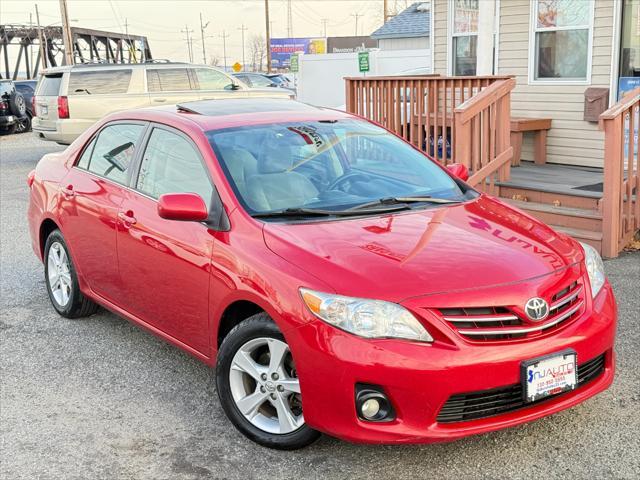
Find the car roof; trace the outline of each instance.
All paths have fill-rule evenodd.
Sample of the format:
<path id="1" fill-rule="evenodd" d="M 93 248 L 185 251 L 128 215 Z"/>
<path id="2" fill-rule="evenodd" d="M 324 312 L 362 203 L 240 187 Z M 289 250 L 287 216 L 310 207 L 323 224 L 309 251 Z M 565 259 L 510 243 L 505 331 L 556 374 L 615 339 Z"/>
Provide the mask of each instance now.
<path id="1" fill-rule="evenodd" d="M 50 74 L 63 73 L 68 71 L 102 69 L 129 69 L 160 68 L 185 67 L 193 68 L 204 67 L 222 71 L 222 69 L 210 65 L 182 62 L 158 61 L 148 61 L 150 62 L 138 63 L 86 63 L 63 66 L 52 67 L 48 68 L 41 73 L 46 74 Z"/>
<path id="2" fill-rule="evenodd" d="M 110 119 L 138 119 L 142 120 L 172 122 L 185 120 L 196 124 L 204 131 L 233 127 L 269 123 L 276 123 L 294 121 L 323 121 L 356 118 L 352 115 L 342 111 L 319 107 L 288 99 L 266 98 L 241 98 L 239 99 L 226 99 L 186 102 L 176 105 L 146 108 L 121 112 L 112 115 Z"/>

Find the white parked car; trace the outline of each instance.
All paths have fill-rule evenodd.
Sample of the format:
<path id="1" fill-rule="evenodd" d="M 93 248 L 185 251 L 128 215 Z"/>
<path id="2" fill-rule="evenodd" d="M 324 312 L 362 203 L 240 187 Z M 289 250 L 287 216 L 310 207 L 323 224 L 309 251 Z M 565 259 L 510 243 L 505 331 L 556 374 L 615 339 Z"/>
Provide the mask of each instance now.
<path id="1" fill-rule="evenodd" d="M 140 64 L 87 64 L 50 68 L 41 74 L 36 91 L 34 103 L 35 109 L 32 128 L 41 138 L 68 145 L 93 124 L 106 115 L 116 111 L 197 100 L 251 97 L 294 98 L 291 91 L 278 88 L 251 88 L 241 81 L 214 67 L 182 63 L 164 63 L 151 62 Z"/>

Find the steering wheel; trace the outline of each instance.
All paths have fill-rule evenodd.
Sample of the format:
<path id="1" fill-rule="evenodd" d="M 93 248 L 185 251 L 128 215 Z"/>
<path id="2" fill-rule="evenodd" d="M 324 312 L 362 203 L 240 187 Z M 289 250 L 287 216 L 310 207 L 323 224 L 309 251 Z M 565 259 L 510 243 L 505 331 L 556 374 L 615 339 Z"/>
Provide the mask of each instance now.
<path id="1" fill-rule="evenodd" d="M 369 176 L 363 173 L 356 172 L 352 172 L 342 176 L 333 181 L 327 188 L 327 190 L 338 190 L 345 191 L 339 188 L 337 188 L 345 182 L 350 181 L 356 178 L 361 178 L 365 180 L 369 180 Z"/>

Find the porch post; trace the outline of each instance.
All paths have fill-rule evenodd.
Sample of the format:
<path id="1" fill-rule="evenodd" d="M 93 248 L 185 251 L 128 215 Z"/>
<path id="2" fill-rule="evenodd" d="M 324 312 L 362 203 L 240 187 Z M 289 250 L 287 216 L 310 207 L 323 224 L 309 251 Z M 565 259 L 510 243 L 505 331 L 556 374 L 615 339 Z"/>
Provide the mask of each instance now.
<path id="1" fill-rule="evenodd" d="M 495 0 L 479 0 L 478 27 L 477 50 L 477 57 L 476 74 L 480 76 L 487 75 L 493 75 L 494 51 L 495 12 L 496 4 Z"/>
<path id="2" fill-rule="evenodd" d="M 603 120 L 605 136 L 604 165 L 603 206 L 602 210 L 603 218 L 602 227 L 603 231 L 602 246 L 602 256 L 609 258 L 617 257 L 621 230 L 621 191 L 623 144 L 623 115 L 618 115 L 612 119 Z"/>

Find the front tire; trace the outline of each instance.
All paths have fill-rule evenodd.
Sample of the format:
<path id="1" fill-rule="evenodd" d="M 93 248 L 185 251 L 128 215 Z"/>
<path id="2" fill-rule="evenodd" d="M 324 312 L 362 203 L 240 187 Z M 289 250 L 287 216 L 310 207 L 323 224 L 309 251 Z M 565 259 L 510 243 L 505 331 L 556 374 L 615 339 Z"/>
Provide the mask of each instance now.
<path id="1" fill-rule="evenodd" d="M 45 244 L 44 255 L 45 279 L 50 300 L 55 310 L 62 316 L 66 318 L 76 318 L 89 316 L 97 311 L 98 305 L 84 295 L 80 290 L 76 272 L 64 238 L 60 231 L 56 229 L 50 233 Z"/>
<path id="2" fill-rule="evenodd" d="M 316 440 L 321 434 L 307 426 L 303 418 L 300 388 L 292 355 L 284 337 L 270 317 L 265 313 L 260 313 L 249 318 L 238 325 L 226 336 L 219 350 L 216 376 L 217 392 L 226 415 L 241 433 L 258 444 L 274 449 L 291 450 L 303 448 Z"/>

